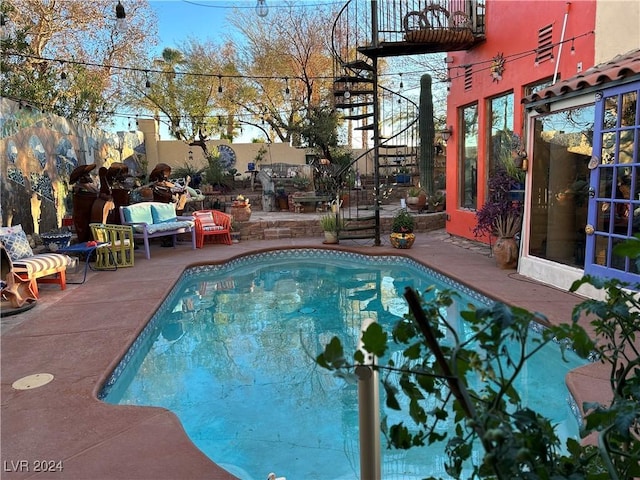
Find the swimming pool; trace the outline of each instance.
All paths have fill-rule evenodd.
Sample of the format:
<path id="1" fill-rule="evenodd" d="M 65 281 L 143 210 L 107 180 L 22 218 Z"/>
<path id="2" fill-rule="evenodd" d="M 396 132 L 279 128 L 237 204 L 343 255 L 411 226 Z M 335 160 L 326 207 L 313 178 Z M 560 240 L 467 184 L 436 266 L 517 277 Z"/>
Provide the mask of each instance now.
<path id="1" fill-rule="evenodd" d="M 457 289 L 462 300 L 447 311 L 452 316 L 469 303 L 488 304 L 487 298 L 411 260 L 392 256 L 370 256 L 325 250 L 301 249 L 254 254 L 223 264 L 188 269 L 111 376 L 100 395 L 108 403 L 161 406 L 172 410 L 180 419 L 188 435 L 208 457 L 244 480 L 264 479 L 271 470 L 292 480 L 359 479 L 357 400 L 356 388 L 317 366 L 313 359 L 335 334 L 347 345 L 356 345 L 363 318 L 372 317 L 389 330 L 408 311 L 402 294 L 406 285 L 421 291 L 431 285 Z M 584 363 L 576 357 L 563 364 L 559 350 L 552 347 L 537 356 L 536 368 L 529 367 L 518 386 L 528 402 L 559 426 L 566 435 L 577 436 L 577 425 L 568 406 L 564 377 L 567 371 Z M 383 445 L 383 479 L 416 479 L 431 474 L 444 476 L 442 450 L 431 447 L 406 451 L 387 450 Z M 465 325 L 459 321 L 460 332 L 464 333 Z"/>

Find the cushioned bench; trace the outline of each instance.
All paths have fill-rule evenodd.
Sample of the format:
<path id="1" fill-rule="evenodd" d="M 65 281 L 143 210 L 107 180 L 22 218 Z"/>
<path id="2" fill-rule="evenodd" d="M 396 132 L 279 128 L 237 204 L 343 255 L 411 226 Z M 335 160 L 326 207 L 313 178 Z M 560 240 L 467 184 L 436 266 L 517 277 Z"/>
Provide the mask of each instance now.
<path id="1" fill-rule="evenodd" d="M 151 202 L 143 202 L 125 206 L 121 206 L 119 210 L 122 225 L 130 225 L 133 229 L 133 239 L 142 239 L 144 243 L 146 259 L 150 259 L 149 239 L 170 236 L 173 238 L 173 246 L 176 246 L 178 234 L 191 233 L 192 239 L 192 248 L 196 250 L 196 236 L 195 223 L 193 217 L 189 216 L 177 216 L 175 204 L 171 203 Z"/>
<path id="2" fill-rule="evenodd" d="M 60 285 L 62 291 L 66 288 L 66 271 L 67 267 L 74 264 L 74 259 L 60 253 L 50 253 L 34 254 L 21 225 L 9 227 L 3 227 L 0 231 L 0 238 L 12 263 L 13 272 L 23 279 L 31 281 L 31 288 L 35 296 L 39 298 L 38 283 L 52 283 Z"/>

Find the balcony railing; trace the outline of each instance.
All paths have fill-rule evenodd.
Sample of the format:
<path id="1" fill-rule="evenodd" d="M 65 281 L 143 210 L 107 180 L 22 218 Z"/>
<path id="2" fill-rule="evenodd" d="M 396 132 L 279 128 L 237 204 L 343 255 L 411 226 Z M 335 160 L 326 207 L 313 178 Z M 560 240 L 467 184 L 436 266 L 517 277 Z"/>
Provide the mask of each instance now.
<path id="1" fill-rule="evenodd" d="M 484 40 L 485 28 L 485 13 L 484 2 L 471 0 L 349 0 L 339 14 L 334 26 L 334 47 L 339 57 L 344 58 L 351 56 L 346 52 L 352 52 L 354 48 L 366 56 L 372 57 L 395 56 L 411 54 L 431 53 L 469 49 L 475 44 Z"/>

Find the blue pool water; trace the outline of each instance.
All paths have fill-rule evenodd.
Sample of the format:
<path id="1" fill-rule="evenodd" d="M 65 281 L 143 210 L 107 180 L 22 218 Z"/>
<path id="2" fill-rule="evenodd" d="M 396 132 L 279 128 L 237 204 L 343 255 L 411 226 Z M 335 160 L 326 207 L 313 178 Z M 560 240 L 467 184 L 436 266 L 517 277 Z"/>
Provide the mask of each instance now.
<path id="1" fill-rule="evenodd" d="M 107 382 L 100 397 L 113 404 L 162 406 L 176 413 L 193 442 L 214 461 L 243 480 L 263 480 L 271 470 L 290 480 L 359 480 L 358 424 L 356 388 L 315 365 L 313 359 L 335 335 L 341 338 L 346 348 L 357 344 L 361 322 L 371 316 L 389 330 L 408 310 L 402 295 L 407 285 L 423 292 L 429 285 L 457 289 L 462 299 L 446 311 L 450 322 L 460 317 L 456 313 L 470 304 L 488 304 L 490 300 L 413 261 L 394 256 L 372 257 L 349 253 L 307 249 L 263 253 L 237 259 L 224 265 L 197 267 L 186 272 Z M 528 366 L 517 386 L 527 403 L 554 421 L 562 435 L 577 437 L 577 425 L 568 404 L 564 376 L 571 369 L 584 363 L 575 356 L 567 364 L 561 360 L 559 349 L 553 344 Z M 383 479 L 420 479 L 430 474 L 444 476 L 442 448 L 434 446 L 406 451 L 388 450 L 382 438 Z M 464 322 L 457 320 L 460 335 L 464 337 Z M 399 418 L 396 412 L 388 412 L 393 422 Z"/>

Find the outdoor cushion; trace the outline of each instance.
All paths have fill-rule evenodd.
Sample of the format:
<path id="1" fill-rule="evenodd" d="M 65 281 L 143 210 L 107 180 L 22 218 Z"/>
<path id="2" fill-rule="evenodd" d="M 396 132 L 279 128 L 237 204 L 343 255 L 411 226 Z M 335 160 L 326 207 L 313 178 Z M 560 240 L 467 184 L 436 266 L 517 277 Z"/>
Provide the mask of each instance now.
<path id="1" fill-rule="evenodd" d="M 0 240 L 4 245 L 8 254 L 10 259 L 14 262 L 22 258 L 33 256 L 33 252 L 26 235 L 21 226 L 14 227 L 5 227 L 2 234 L 0 232 Z"/>
<path id="2" fill-rule="evenodd" d="M 126 223 L 144 223 L 153 224 L 153 219 L 152 214 L 148 204 L 144 202 L 141 203 L 130 205 L 123 209 L 124 218 Z"/>
<path id="3" fill-rule="evenodd" d="M 202 229 L 207 231 L 218 230 L 224 229 L 224 226 L 216 224 L 213 215 L 210 211 L 197 211 L 193 213 L 194 218 L 200 221 Z"/>
<path id="4" fill-rule="evenodd" d="M 154 203 L 151 207 L 151 212 L 154 224 L 158 223 L 169 222 L 175 222 L 177 218 L 176 213 L 175 205 L 172 203 Z"/>
<path id="5" fill-rule="evenodd" d="M 149 224 L 146 229 L 148 234 L 153 234 L 157 232 L 168 231 L 174 230 L 182 228 L 189 228 L 194 226 L 194 221 L 166 221 L 162 223 L 153 224 Z M 144 226 L 140 225 L 134 225 L 134 231 L 138 233 L 144 233 Z"/>
<path id="6" fill-rule="evenodd" d="M 60 267 L 72 265 L 74 261 L 73 259 L 66 255 L 55 253 L 44 253 L 33 256 L 21 258 L 17 260 L 13 260 L 14 271 L 18 273 L 24 272 L 31 275 L 37 272 L 42 272 L 60 268 Z"/>

